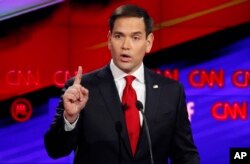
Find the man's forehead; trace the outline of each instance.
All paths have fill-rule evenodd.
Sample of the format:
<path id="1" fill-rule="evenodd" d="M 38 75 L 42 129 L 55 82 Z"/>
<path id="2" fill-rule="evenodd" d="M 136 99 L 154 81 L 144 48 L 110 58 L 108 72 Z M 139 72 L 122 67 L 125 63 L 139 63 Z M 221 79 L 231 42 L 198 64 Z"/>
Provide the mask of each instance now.
<path id="1" fill-rule="evenodd" d="M 123 33 L 127 32 L 132 33 L 142 33 L 142 35 L 145 31 L 145 25 L 143 19 L 144 18 L 136 17 L 123 17 L 119 18 L 115 21 L 113 29 L 113 32 L 119 32 Z"/>
<path id="2" fill-rule="evenodd" d="M 144 23 L 144 18 L 142 17 L 132 17 L 122 16 L 124 17 L 119 17 L 115 20 L 114 24 L 115 23 L 118 21 L 132 21 L 136 23 L 137 21 L 137 23 L 140 22 Z"/>

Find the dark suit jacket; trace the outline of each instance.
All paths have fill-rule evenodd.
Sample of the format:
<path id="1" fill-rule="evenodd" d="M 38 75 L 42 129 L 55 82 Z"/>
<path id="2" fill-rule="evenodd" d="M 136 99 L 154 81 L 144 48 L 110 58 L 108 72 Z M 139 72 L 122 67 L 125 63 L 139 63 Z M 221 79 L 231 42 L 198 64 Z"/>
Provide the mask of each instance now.
<path id="1" fill-rule="evenodd" d="M 50 128 L 46 133 L 44 139 L 46 149 L 50 157 L 57 158 L 68 155 L 74 149 L 75 155 L 74 163 L 85 164 L 118 164 L 120 159 L 123 164 L 150 164 L 150 156 L 147 138 L 144 125 L 142 127 L 137 150 L 135 156 L 133 157 L 130 149 L 127 131 L 120 100 L 116 86 L 109 66 L 104 67 L 104 68 L 86 75 L 82 79 L 81 84 L 89 90 L 89 99 L 85 107 L 81 112 L 75 129 L 68 132 L 64 131 L 63 108 L 62 99 L 57 108 L 57 113 L 53 122 Z M 166 164 L 169 157 L 173 164 L 199 164 L 199 156 L 193 140 L 190 124 L 186 107 L 184 90 L 180 84 L 175 81 L 156 74 L 145 68 L 146 97 L 145 110 L 145 114 L 147 119 L 152 142 L 153 153 L 155 164 Z M 68 87 L 73 84 L 73 78 L 67 82 L 63 91 Z M 117 124 L 121 125 L 121 132 L 116 128 Z M 157 84 L 159 87 L 152 87 Z M 121 159 L 118 155 L 121 154 Z"/>

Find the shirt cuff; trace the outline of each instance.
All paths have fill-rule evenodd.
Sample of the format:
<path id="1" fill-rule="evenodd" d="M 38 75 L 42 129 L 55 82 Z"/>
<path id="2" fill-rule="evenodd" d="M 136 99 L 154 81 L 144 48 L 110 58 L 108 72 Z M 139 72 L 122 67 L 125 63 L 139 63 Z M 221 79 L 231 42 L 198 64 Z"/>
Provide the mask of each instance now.
<path id="1" fill-rule="evenodd" d="M 65 117 L 63 114 L 65 124 L 64 125 L 64 130 L 67 131 L 71 131 L 75 128 L 76 124 L 77 123 L 79 118 L 79 113 L 75 122 L 71 124 Z"/>

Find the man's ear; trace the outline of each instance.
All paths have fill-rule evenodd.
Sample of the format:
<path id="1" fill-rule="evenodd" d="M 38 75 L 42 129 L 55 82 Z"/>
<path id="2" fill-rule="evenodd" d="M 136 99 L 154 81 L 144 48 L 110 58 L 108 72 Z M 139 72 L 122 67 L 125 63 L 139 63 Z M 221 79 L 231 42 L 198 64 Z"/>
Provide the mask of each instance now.
<path id="1" fill-rule="evenodd" d="M 146 53 L 149 53 L 150 52 L 153 45 L 154 37 L 153 33 L 149 33 L 151 34 L 148 34 L 146 41 L 147 41 L 146 46 Z"/>
<path id="2" fill-rule="evenodd" d="M 108 47 L 110 50 L 111 46 L 110 48 L 111 44 L 111 31 L 109 31 L 107 35 L 108 41 Z"/>

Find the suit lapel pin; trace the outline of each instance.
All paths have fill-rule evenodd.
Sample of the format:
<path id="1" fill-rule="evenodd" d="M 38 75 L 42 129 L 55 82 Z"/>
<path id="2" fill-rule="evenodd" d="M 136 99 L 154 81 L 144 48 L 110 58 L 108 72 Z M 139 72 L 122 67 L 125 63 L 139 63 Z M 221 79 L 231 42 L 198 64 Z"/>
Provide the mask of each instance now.
<path id="1" fill-rule="evenodd" d="M 153 85 L 154 90 L 155 89 L 158 88 L 158 85 Z"/>

